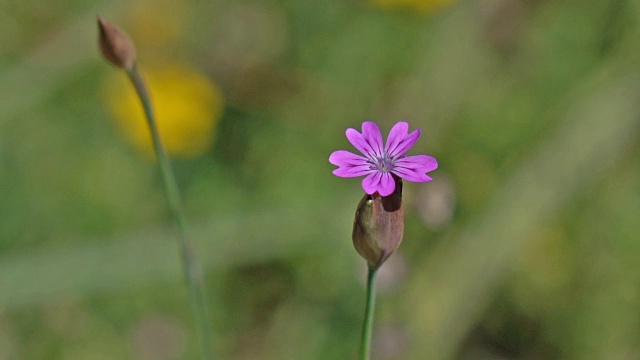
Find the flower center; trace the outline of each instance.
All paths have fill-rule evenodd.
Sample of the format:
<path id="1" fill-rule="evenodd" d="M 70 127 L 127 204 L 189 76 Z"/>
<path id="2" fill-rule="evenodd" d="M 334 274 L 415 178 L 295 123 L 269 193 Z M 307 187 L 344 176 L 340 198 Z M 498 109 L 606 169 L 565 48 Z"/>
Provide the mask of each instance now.
<path id="1" fill-rule="evenodd" d="M 394 168 L 394 162 L 392 158 L 387 154 L 385 154 L 381 157 L 377 157 L 373 159 L 370 160 L 371 169 L 379 171 L 385 173 L 391 172 Z"/>

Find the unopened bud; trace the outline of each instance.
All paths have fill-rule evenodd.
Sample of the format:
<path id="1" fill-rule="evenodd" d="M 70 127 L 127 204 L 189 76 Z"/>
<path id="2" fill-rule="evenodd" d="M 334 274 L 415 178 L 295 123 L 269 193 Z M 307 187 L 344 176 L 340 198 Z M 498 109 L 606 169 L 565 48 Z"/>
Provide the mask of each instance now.
<path id="1" fill-rule="evenodd" d="M 402 180 L 397 178 L 395 192 L 383 198 L 377 193 L 370 195 L 366 194 L 359 203 L 356 211 L 352 236 L 353 242 L 357 251 L 367 262 L 370 268 L 375 269 L 381 266 L 384 261 L 397 249 L 403 239 L 404 221 L 404 211 L 402 205 Z"/>
<path id="2" fill-rule="evenodd" d="M 100 49 L 104 57 L 111 63 L 116 66 L 129 70 L 131 70 L 135 64 L 136 60 L 136 52 L 135 47 L 130 37 L 125 33 L 105 20 L 102 16 L 98 16 L 99 40 Z"/>

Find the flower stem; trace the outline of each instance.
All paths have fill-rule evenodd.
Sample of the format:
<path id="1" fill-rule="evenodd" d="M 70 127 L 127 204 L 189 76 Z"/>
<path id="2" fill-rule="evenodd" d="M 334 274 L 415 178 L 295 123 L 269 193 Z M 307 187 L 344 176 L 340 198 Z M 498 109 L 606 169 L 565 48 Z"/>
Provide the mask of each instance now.
<path id="1" fill-rule="evenodd" d="M 210 342 L 211 338 L 207 320 L 208 316 L 204 290 L 202 272 L 194 254 L 193 248 L 187 236 L 187 228 L 182 209 L 180 194 L 176 182 L 172 167 L 160 137 L 149 95 L 143 79 L 135 65 L 130 69 L 126 69 L 127 74 L 135 89 L 142 104 L 152 138 L 160 169 L 169 206 L 177 225 L 181 259 L 184 273 L 189 291 L 189 295 L 199 335 L 202 352 L 202 359 L 209 360 L 213 358 Z"/>
<path id="2" fill-rule="evenodd" d="M 370 358 L 373 323 L 374 310 L 375 304 L 375 281 L 378 268 L 368 267 L 366 303 L 365 308 L 365 314 L 363 323 L 361 339 L 360 358 L 362 360 L 369 360 Z"/>

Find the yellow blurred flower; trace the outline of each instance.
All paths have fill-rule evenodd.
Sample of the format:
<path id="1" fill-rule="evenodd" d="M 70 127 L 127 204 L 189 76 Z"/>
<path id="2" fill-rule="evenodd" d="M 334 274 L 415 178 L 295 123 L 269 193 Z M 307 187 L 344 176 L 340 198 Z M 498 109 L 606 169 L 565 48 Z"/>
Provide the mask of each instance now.
<path id="1" fill-rule="evenodd" d="M 405 8 L 414 10 L 422 12 L 429 12 L 437 10 L 446 5 L 452 2 L 452 0 L 370 0 L 374 4 L 386 8 Z"/>
<path id="2" fill-rule="evenodd" d="M 170 155 L 181 157 L 195 157 L 201 155 L 210 148 L 214 140 L 215 130 L 221 116 L 224 105 L 223 97 L 219 89 L 203 74 L 185 65 L 173 64 L 164 64 L 160 66 L 143 67 L 141 70 L 149 88 L 161 139 Z M 141 104 L 127 78 L 120 72 L 110 72 L 105 81 L 103 99 L 108 110 L 112 115 L 116 124 L 126 138 L 139 149 L 148 154 L 153 154 L 152 141 Z"/>

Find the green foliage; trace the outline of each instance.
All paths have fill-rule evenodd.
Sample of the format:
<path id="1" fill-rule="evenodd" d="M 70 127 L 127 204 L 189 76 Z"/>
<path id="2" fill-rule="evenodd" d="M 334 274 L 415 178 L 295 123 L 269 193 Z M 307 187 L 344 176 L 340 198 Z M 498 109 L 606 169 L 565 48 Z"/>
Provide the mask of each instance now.
<path id="1" fill-rule="evenodd" d="M 217 346 L 226 359 L 342 359 L 356 356 L 364 302 L 365 265 L 350 244 L 353 215 L 361 193 L 360 183 L 332 177 L 328 156 L 334 150 L 349 147 L 343 131 L 368 119 L 378 121 L 384 131 L 401 119 L 424 131 L 416 152 L 432 154 L 441 162 L 431 184 L 405 184 L 406 228 L 403 246 L 380 270 L 373 353 L 376 359 L 446 359 L 488 357 L 555 359 L 634 358 L 640 351 L 640 281 L 640 173 L 638 131 L 640 115 L 639 6 L 628 0 L 606 0 L 457 2 L 430 14 L 376 7 L 365 1 L 163 1 L 165 9 L 183 9 L 188 16 L 176 35 L 152 42 L 134 30 L 137 21 L 160 34 L 167 14 L 151 6 L 143 19 L 133 17 L 130 2 L 58 1 L 45 5 L 11 0 L 0 14 L 0 271 L 0 359 L 168 359 L 196 357 L 197 345 L 173 231 L 155 164 L 126 143 L 109 117 L 100 83 L 115 71 L 98 58 L 95 17 L 97 11 L 131 34 L 139 49 L 139 65 L 171 59 L 189 62 L 222 88 L 227 103 L 213 148 L 202 157 L 174 161 L 199 260 L 204 264 Z"/>

